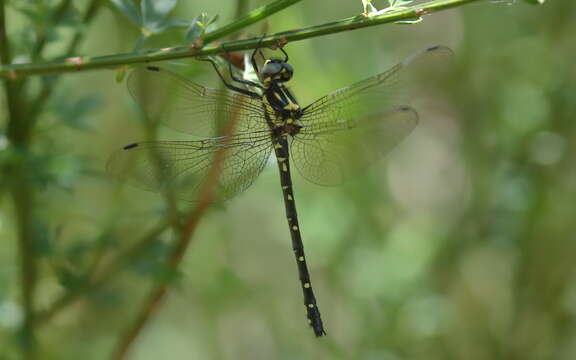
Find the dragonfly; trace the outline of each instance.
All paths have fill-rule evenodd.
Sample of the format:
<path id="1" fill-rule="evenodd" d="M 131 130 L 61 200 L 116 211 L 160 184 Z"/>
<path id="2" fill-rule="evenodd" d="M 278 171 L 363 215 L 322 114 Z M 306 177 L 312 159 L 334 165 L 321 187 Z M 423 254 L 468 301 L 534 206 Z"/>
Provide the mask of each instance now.
<path id="1" fill-rule="evenodd" d="M 411 98 L 409 90 L 418 84 L 418 72 L 431 67 L 434 62 L 450 55 L 452 50 L 443 46 L 433 46 L 413 55 L 386 71 L 325 95 L 307 106 L 301 107 L 286 83 L 292 79 L 294 71 L 286 51 L 280 46 L 283 58 L 265 58 L 259 45 L 251 52 L 250 63 L 259 78 L 255 82 L 235 75 L 229 62 L 230 81 L 225 78 L 214 59 L 208 58 L 225 87 L 218 89 L 207 88 L 162 66 L 149 66 L 137 68 L 129 75 L 127 82 L 131 95 L 150 119 L 201 138 L 181 141 L 143 141 L 126 145 L 111 156 L 107 166 L 108 172 L 114 176 L 146 190 L 161 192 L 169 189 L 179 197 L 191 201 L 197 201 L 202 192 L 202 184 L 207 181 L 214 181 L 218 201 L 228 199 L 248 188 L 263 170 L 273 151 L 277 162 L 286 215 L 309 324 L 317 338 L 326 334 L 307 264 L 293 188 L 291 169 L 292 164 L 306 180 L 324 186 L 338 185 L 347 179 L 358 176 L 361 171 L 387 153 L 413 130 L 418 122 L 418 113 L 408 103 Z M 226 154 L 216 179 L 208 180 L 210 170 L 219 152 L 224 150 Z M 142 83 L 154 90 L 152 95 L 141 91 Z M 233 122 L 233 130 L 223 131 Z M 263 59 L 258 66 L 257 55 Z"/>

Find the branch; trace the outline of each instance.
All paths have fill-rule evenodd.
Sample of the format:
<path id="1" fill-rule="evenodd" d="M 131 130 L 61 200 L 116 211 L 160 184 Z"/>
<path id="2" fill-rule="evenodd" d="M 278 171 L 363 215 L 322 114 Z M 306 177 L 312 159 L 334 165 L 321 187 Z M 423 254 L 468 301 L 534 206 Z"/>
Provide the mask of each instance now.
<path id="1" fill-rule="evenodd" d="M 8 44 L 6 29 L 5 16 L 5 7 L 4 0 L 0 0 L 0 64 L 4 65 L 5 64 L 9 64 L 11 61 L 11 55 L 10 48 Z"/>
<path id="2" fill-rule="evenodd" d="M 255 23 L 280 11 L 302 0 L 278 0 L 274 2 L 253 10 L 229 24 L 219 28 L 207 34 L 204 38 L 204 43 L 210 43 L 214 41 L 225 37 L 235 32 L 243 29 L 250 25 Z M 240 12 L 242 6 L 237 8 Z"/>
<path id="3" fill-rule="evenodd" d="M 84 295 L 90 293 L 103 286 L 111 280 L 134 259 L 138 257 L 166 230 L 170 227 L 171 222 L 166 221 L 162 221 L 154 227 L 140 240 L 117 256 L 113 262 L 111 263 L 97 276 L 88 273 L 86 281 L 76 288 L 65 292 L 50 305 L 47 310 L 38 313 L 36 319 L 39 326 L 47 324 L 59 312 L 79 299 Z"/>
<path id="4" fill-rule="evenodd" d="M 33 211 L 33 194 L 29 170 L 28 149 L 30 128 L 25 115 L 23 99 L 20 95 L 23 91 L 21 82 L 14 80 L 6 80 L 4 84 L 8 114 L 8 120 L 6 134 L 14 153 L 18 155 L 19 159 L 9 162 L 4 170 L 7 174 L 11 174 L 11 191 L 17 228 L 18 244 L 19 279 L 21 288 L 21 298 L 24 317 L 20 330 L 22 358 L 31 360 L 36 358 L 36 344 L 34 310 L 34 302 L 37 280 L 37 270 L 35 258 L 35 245 Z M 5 1 L 0 0 L 0 64 L 7 64 L 11 62 L 11 51 L 6 32 Z"/>
<path id="5" fill-rule="evenodd" d="M 38 60 L 41 56 L 43 50 L 47 42 L 47 38 L 46 29 L 43 31 L 37 33 L 37 40 L 33 48 L 31 55 L 31 60 Z M 63 16 L 68 9 L 71 3 L 71 0 L 63 0 L 60 4 L 54 11 L 51 17 L 50 21 L 50 25 L 57 23 L 59 19 Z"/>
<path id="6" fill-rule="evenodd" d="M 50 97 L 56 85 L 58 78 L 53 79 L 44 79 L 41 90 L 35 100 L 30 107 L 29 114 L 29 118 L 36 120 L 38 114 L 43 108 L 46 102 Z M 87 9 L 82 19 L 82 23 L 86 25 L 90 23 L 96 15 L 101 6 L 102 0 L 92 0 Z M 70 42 L 65 53 L 66 57 L 72 56 L 77 49 L 86 32 L 83 28 L 75 33 L 74 37 Z"/>
<path id="7" fill-rule="evenodd" d="M 75 72 L 83 70 L 110 69 L 125 65 L 150 63 L 149 62 L 222 54 L 225 50 L 217 44 L 200 49 L 190 46 L 151 50 L 139 53 L 121 54 L 96 57 L 76 57 L 45 63 L 16 64 L 0 67 L 0 77 L 16 78 L 25 76 L 54 73 Z M 269 35 L 263 38 L 258 37 L 249 39 L 227 42 L 226 47 L 227 52 L 247 50 L 257 47 L 260 40 L 262 39 L 262 46 L 276 45 L 279 40 L 296 41 L 356 29 L 383 24 L 416 19 L 422 16 L 443 10 L 464 5 L 468 3 L 477 2 L 482 0 L 435 0 L 427 3 L 392 11 L 373 17 L 357 16 L 333 22 L 298 30 L 291 30 Z M 219 36 L 223 36 L 240 28 L 231 24 L 224 33 L 219 30 L 206 34 L 205 43 L 215 40 L 214 32 Z"/>
<path id="8" fill-rule="evenodd" d="M 176 271 L 184 256 L 199 222 L 217 195 L 216 185 L 218 184 L 218 178 L 226 160 L 227 146 L 226 146 L 231 139 L 230 134 L 233 134 L 238 118 L 238 116 L 233 116 L 223 130 L 223 136 L 227 139 L 219 150 L 217 150 L 214 156 L 214 160 L 199 190 L 200 195 L 197 205 L 187 217 L 181 226 L 178 240 L 168 257 L 167 264 L 171 271 Z M 142 309 L 124 335 L 120 337 L 112 358 L 120 360 L 125 358 L 141 331 L 156 312 L 161 304 L 162 300 L 168 292 L 168 285 L 170 284 L 166 279 L 162 279 L 156 286 L 149 295 Z"/>

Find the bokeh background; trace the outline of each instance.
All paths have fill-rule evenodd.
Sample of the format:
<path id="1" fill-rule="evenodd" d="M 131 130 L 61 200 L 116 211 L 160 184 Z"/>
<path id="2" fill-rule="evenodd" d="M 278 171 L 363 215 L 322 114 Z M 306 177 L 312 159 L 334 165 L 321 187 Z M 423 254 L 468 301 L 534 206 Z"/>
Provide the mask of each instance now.
<path id="1" fill-rule="evenodd" d="M 436 90 L 422 102 L 420 126 L 379 164 L 340 188 L 324 188 L 307 182 L 294 172 L 295 193 L 312 279 L 329 336 L 317 340 L 307 325 L 280 192 L 276 165 L 272 162 L 250 189 L 205 214 L 163 305 L 136 341 L 130 359 L 323 359 L 410 360 L 576 359 L 576 70 L 576 4 L 571 1 L 549 1 L 542 5 L 484 1 L 427 16 L 416 25 L 389 24 L 290 43 L 286 46 L 296 73 L 290 87 L 303 105 L 333 90 L 377 73 L 429 45 L 445 44 L 456 53 Z M 167 212 L 163 196 L 120 185 L 103 171 L 108 158 L 115 149 L 144 137 L 141 118 L 124 84 L 116 81 L 116 72 L 104 70 L 61 75 L 59 85 L 40 117 L 33 139 L 36 193 L 35 205 L 39 274 L 36 302 L 39 310 L 48 309 L 61 294 L 77 290 L 83 274 L 94 266 L 105 270 L 109 260 L 143 238 Z M 143 304 L 145 296 L 163 269 L 164 257 L 174 240 L 167 230 L 150 242 L 143 256 L 133 258 L 103 286 L 62 309 L 38 329 L 41 359 L 106 359 Z M 0 359 L 18 359 L 18 331 L 22 318 L 14 212 L 8 190 L 4 187 L 0 199 Z M 245 36 L 295 29 L 357 15 L 362 11 L 360 0 L 304 1 L 242 31 Z M 90 25 L 78 54 L 91 56 L 130 52 L 139 38 L 139 29 L 112 6 L 102 9 Z M 7 9 L 8 33 L 16 52 L 16 61 L 27 62 L 34 33 L 28 12 L 20 10 L 55 6 L 56 1 L 11 1 Z M 202 12 L 219 16 L 218 25 L 233 20 L 237 2 L 230 0 L 181 1 L 172 13 L 173 18 L 191 20 Z M 80 23 L 73 11 L 68 22 L 51 29 L 45 59 L 59 55 Z M 218 86 L 218 78 L 206 62 L 179 61 L 189 67 L 190 76 L 202 84 Z M 4 97 L 0 106 L 0 156 L 10 150 L 5 135 L 6 115 Z M 153 44 L 178 45 L 182 35 L 169 33 L 150 40 Z M 183 138 L 164 128 L 159 135 L 164 139 Z M 28 92 L 32 95 L 41 82 L 34 77 Z M 81 13 L 87 3 L 79 0 L 73 6 Z M 266 2 L 250 0 L 248 10 Z M 386 7 L 385 1 L 373 1 L 378 8 Z"/>

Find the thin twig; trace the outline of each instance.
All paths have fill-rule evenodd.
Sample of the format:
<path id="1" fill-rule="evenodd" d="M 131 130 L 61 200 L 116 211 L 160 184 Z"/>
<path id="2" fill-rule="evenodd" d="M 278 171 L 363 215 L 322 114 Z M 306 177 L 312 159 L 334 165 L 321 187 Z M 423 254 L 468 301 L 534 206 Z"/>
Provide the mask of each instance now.
<path id="1" fill-rule="evenodd" d="M 126 267 L 127 264 L 133 261 L 149 248 L 150 244 L 156 241 L 159 236 L 170 227 L 171 222 L 163 220 L 155 226 L 139 241 L 116 256 L 115 260 L 110 263 L 102 272 L 97 275 L 92 273 L 88 274 L 85 281 L 78 287 L 73 290 L 67 291 L 56 300 L 44 311 L 37 314 L 36 318 L 39 326 L 46 324 L 56 315 L 62 310 L 77 301 L 84 295 L 92 292 L 109 282 L 119 272 Z"/>
<path id="2" fill-rule="evenodd" d="M 238 116 L 233 116 L 226 124 L 223 133 L 225 140 L 222 147 L 215 153 L 213 162 L 204 181 L 201 185 L 199 191 L 200 197 L 196 206 L 186 218 L 186 220 L 181 227 L 178 240 L 168 257 L 167 264 L 171 270 L 175 271 L 181 262 L 191 241 L 200 220 L 216 197 L 216 185 L 226 157 L 227 147 L 226 145 L 230 140 L 236 124 Z M 167 293 L 169 283 L 165 280 L 161 280 L 149 295 L 136 319 L 120 339 L 112 357 L 119 360 L 124 359 L 128 353 L 141 331 L 158 309 L 162 300 Z"/>
<path id="3" fill-rule="evenodd" d="M 12 55 L 10 47 L 8 43 L 7 36 L 5 18 L 5 0 L 0 0 L 0 63 L 3 65 L 10 64 Z"/>
<path id="4" fill-rule="evenodd" d="M 14 161 L 9 164 L 7 169 L 12 178 L 11 189 L 17 227 L 18 245 L 18 253 L 20 272 L 21 298 L 24 315 L 20 337 L 22 341 L 20 345 L 23 359 L 32 360 L 36 358 L 36 342 L 34 312 L 34 302 L 37 280 L 37 271 L 35 257 L 33 211 L 33 195 L 30 176 L 28 169 L 28 148 L 30 129 L 24 111 L 24 105 L 21 95 L 22 87 L 19 81 L 7 79 L 4 83 L 8 113 L 8 122 L 6 134 L 11 146 L 20 157 L 20 161 Z M 12 56 L 6 30 L 5 4 L 4 0 L 0 0 L 0 64 L 10 64 Z"/>
<path id="5" fill-rule="evenodd" d="M 302 0 L 278 0 L 276 1 L 253 10 L 245 15 L 238 18 L 229 24 L 221 27 L 211 32 L 207 33 L 204 39 L 204 43 L 210 43 L 214 41 L 225 37 L 246 27 L 262 20 Z M 243 8 L 243 4 L 237 7 L 237 15 Z"/>
<path id="6" fill-rule="evenodd" d="M 55 78 L 53 79 L 47 79 L 43 82 L 42 87 L 36 99 L 35 99 L 30 107 L 29 114 L 29 118 L 36 119 L 38 114 L 44 106 L 48 99 L 49 99 L 55 88 L 59 78 Z M 91 22 L 101 7 L 102 0 L 92 0 L 82 18 L 82 23 L 85 26 Z M 75 34 L 68 46 L 64 56 L 69 57 L 76 52 L 79 45 L 86 33 L 85 29 L 81 29 L 75 33 Z"/>
<path id="7" fill-rule="evenodd" d="M 10 77 L 14 78 L 40 74 L 74 72 L 85 70 L 106 69 L 113 69 L 122 65 L 142 64 L 151 62 L 203 56 L 223 54 L 224 50 L 221 45 L 213 45 L 199 49 L 194 46 L 178 47 L 156 50 L 151 50 L 141 53 L 120 54 L 96 57 L 76 57 L 54 62 L 30 64 L 17 64 L 0 67 L 0 77 Z M 416 19 L 424 15 L 482 0 L 438 0 L 385 13 L 374 17 L 358 16 L 303 29 L 286 31 L 268 35 L 264 38 L 257 37 L 249 39 L 226 42 L 226 51 L 230 52 L 248 50 L 257 47 L 261 40 L 261 46 L 271 46 L 277 44 L 278 40 L 295 41 L 361 28 L 383 24 Z M 214 40 L 214 33 L 208 33 L 205 39 L 205 44 Z"/>
<path id="8" fill-rule="evenodd" d="M 235 19 L 238 20 L 240 19 L 247 10 L 249 5 L 249 0 L 236 0 Z"/>
<path id="9" fill-rule="evenodd" d="M 39 60 L 47 42 L 47 38 L 46 29 L 43 29 L 43 31 L 37 33 L 37 39 L 35 44 L 31 53 L 31 59 L 35 61 Z M 71 0 L 63 0 L 60 4 L 54 11 L 51 17 L 50 22 L 48 25 L 49 26 L 58 22 L 68 9 L 71 3 Z"/>

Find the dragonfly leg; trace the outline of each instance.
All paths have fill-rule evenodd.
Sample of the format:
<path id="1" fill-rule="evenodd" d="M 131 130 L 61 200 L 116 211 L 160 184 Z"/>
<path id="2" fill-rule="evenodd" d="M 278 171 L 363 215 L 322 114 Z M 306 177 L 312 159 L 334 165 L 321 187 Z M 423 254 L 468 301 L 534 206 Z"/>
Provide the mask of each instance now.
<path id="1" fill-rule="evenodd" d="M 218 67 L 214 61 L 208 58 L 199 60 L 204 61 L 210 62 L 221 80 L 228 89 L 247 95 L 253 98 L 260 99 L 261 97 L 260 95 L 254 92 L 244 89 L 240 88 L 229 83 L 226 80 L 219 70 Z"/>
<path id="2" fill-rule="evenodd" d="M 279 50 L 283 53 L 285 57 L 283 61 L 284 62 L 288 62 L 289 57 L 288 56 L 287 52 L 282 48 L 284 47 L 279 47 Z"/>
<path id="3" fill-rule="evenodd" d="M 251 62 L 252 66 L 256 71 L 258 74 L 260 71 L 256 62 L 256 54 L 259 53 L 262 57 L 265 61 L 265 59 L 261 51 L 259 51 L 261 47 L 262 42 L 266 34 L 264 34 L 260 39 L 256 47 L 252 53 L 251 56 Z"/>
<path id="4" fill-rule="evenodd" d="M 232 80 L 236 81 L 236 82 L 255 87 L 262 89 L 264 88 L 261 85 L 251 81 L 243 79 L 237 78 L 234 74 L 232 70 L 232 65 L 230 61 L 228 61 L 229 71 Z M 228 52 L 225 47 L 223 43 L 222 45 L 221 45 L 224 51 L 228 58 Z"/>

